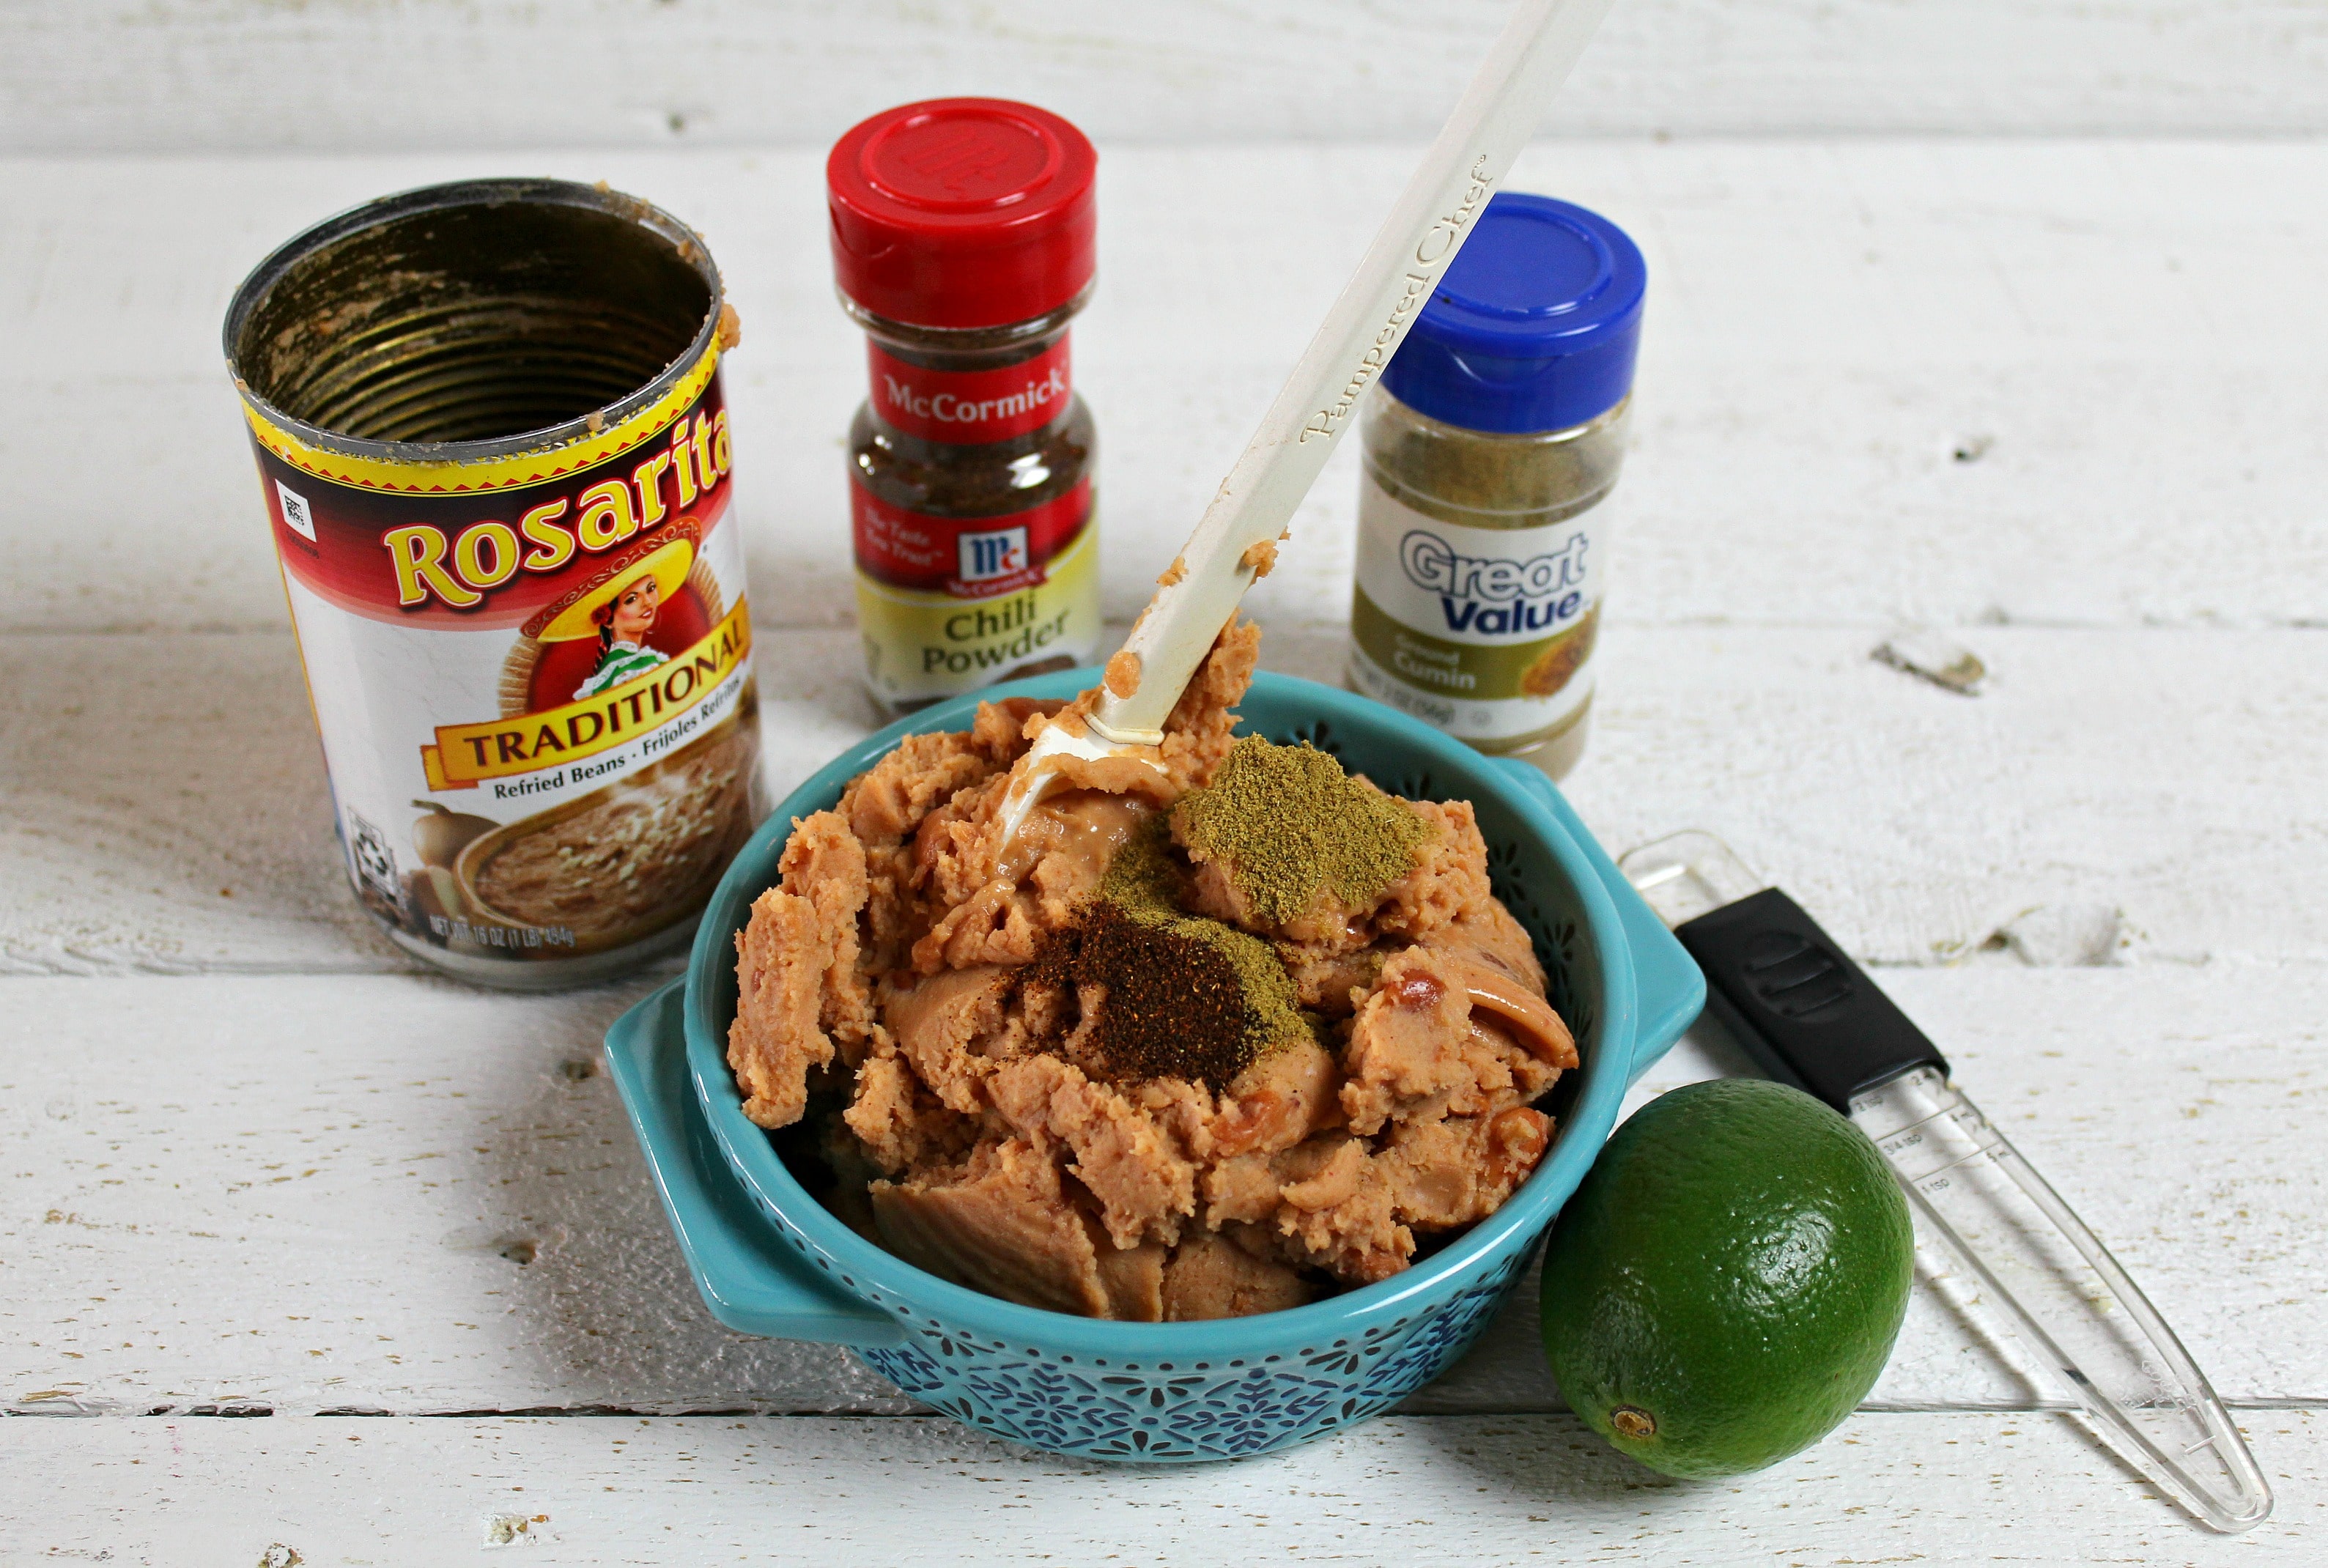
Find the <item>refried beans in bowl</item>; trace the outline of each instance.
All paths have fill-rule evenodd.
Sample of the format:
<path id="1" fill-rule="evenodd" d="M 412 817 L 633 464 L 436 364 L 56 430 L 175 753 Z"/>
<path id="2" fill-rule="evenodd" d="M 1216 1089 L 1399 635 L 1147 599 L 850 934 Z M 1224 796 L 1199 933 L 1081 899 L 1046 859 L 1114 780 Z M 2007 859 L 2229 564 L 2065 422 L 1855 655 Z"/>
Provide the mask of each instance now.
<path id="1" fill-rule="evenodd" d="M 1243 624 L 1225 631 L 1176 708 L 1153 761 L 1075 762 L 1005 845 L 997 811 L 1034 737 L 1047 725 L 1079 726 L 1092 701 L 981 703 L 970 731 L 913 735 L 849 785 L 836 807 L 795 821 L 775 886 L 759 896 L 737 940 L 739 998 L 727 1047 L 747 1117 L 784 1139 L 826 1206 L 868 1240 L 937 1276 L 1025 1305 L 1098 1318 L 1180 1321 L 1270 1312 L 1389 1277 L 1499 1207 L 1544 1156 L 1554 1127 L 1539 1103 L 1578 1056 L 1525 931 L 1490 891 L 1486 850 L 1468 803 L 1400 800 L 1317 750 L 1232 733 L 1257 654 L 1258 631 Z"/>

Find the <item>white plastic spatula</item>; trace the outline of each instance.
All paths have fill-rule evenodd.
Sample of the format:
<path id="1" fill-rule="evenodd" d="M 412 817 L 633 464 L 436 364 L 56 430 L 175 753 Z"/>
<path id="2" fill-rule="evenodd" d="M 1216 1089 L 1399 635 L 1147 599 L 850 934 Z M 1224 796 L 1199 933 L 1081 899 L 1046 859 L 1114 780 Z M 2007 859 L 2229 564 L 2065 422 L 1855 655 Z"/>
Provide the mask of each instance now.
<path id="1" fill-rule="evenodd" d="M 1124 696 L 1109 690 L 1080 737 L 1056 726 L 1044 730 L 1002 811 L 1008 836 L 1048 785 L 1052 756 L 1140 756 L 1160 744 L 1163 725 L 1189 679 L 1256 577 L 1253 547 L 1279 539 L 1356 411 L 1361 396 L 1384 371 L 1608 9 L 1612 0 L 1523 0 L 1193 532 L 1179 559 L 1180 575 L 1159 588 L 1124 646 L 1136 669 L 1136 685 Z"/>

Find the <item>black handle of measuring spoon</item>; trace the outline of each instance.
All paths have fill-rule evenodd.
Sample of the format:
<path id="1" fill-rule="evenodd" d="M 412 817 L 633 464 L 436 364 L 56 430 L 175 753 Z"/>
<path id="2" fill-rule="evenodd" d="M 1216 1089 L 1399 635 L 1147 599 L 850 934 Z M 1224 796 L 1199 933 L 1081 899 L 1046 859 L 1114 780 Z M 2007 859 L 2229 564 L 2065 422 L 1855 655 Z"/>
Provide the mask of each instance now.
<path id="1" fill-rule="evenodd" d="M 1706 974 L 1709 1007 L 1769 1075 L 1802 1088 L 1848 1115 L 1852 1097 L 1919 1066 L 1931 1066 L 1946 1075 L 1948 1064 L 1932 1044 L 1792 898 L 1773 887 L 1682 924 L 1674 934 Z"/>

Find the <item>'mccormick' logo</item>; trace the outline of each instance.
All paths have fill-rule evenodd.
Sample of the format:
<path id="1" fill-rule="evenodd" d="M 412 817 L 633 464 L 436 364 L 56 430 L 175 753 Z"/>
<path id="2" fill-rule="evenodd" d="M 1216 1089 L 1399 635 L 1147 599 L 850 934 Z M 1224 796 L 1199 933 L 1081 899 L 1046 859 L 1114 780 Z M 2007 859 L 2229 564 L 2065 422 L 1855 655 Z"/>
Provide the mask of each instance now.
<path id="1" fill-rule="evenodd" d="M 1028 530 L 1023 526 L 982 532 L 966 532 L 957 537 L 958 575 L 966 583 L 983 583 L 1022 570 L 1029 564 Z"/>
<path id="2" fill-rule="evenodd" d="M 1069 339 L 1063 333 L 1058 340 L 1031 357 L 993 370 L 943 370 L 906 361 L 871 342 L 868 352 L 873 411 L 885 422 L 907 436 L 952 446 L 988 444 L 1023 436 L 1043 427 L 1066 412 L 1072 393 Z"/>
<path id="3" fill-rule="evenodd" d="M 860 480 L 850 484 L 856 565 L 868 577 L 893 587 L 936 594 L 953 599 L 985 599 L 1047 582 L 1047 565 L 1072 544 L 1090 518 L 1091 486 L 1084 478 L 1070 490 L 1027 510 L 1000 517 L 972 520 L 936 518 L 887 504 L 873 496 Z"/>
<path id="4" fill-rule="evenodd" d="M 455 532 L 424 522 L 387 529 L 380 540 L 392 559 L 398 606 L 409 610 L 436 601 L 460 610 L 474 606 L 521 572 L 549 575 L 562 570 L 581 553 L 598 554 L 615 549 L 643 530 L 654 529 L 673 511 L 692 506 L 729 472 L 733 463 L 725 409 L 673 425 L 668 446 L 635 465 L 627 477 L 608 477 L 570 496 L 557 497 L 526 510 L 512 523 L 495 520 L 476 521 Z"/>
<path id="5" fill-rule="evenodd" d="M 1025 377 L 1015 389 L 990 396 L 972 399 L 943 387 L 932 390 L 902 375 L 884 374 L 878 388 L 883 412 L 896 421 L 900 418 L 976 427 L 1047 413 L 1048 406 L 1064 400 L 1069 391 L 1064 367 L 1053 367 L 1042 378 Z"/>

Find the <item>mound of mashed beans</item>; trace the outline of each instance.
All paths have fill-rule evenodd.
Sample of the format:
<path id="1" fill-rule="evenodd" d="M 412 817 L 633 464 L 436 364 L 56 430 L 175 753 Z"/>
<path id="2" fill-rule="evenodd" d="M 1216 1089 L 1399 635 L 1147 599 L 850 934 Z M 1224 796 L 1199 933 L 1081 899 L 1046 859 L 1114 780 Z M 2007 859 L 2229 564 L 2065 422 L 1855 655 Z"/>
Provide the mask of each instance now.
<path id="1" fill-rule="evenodd" d="M 1225 632 L 1179 702 L 1150 761 L 1054 759 L 1065 774 L 1005 844 L 998 810 L 1034 738 L 1051 724 L 1079 728 L 1097 693 L 1070 704 L 983 703 L 970 731 L 913 736 L 849 785 L 836 809 L 800 819 L 738 944 L 739 1000 L 728 1047 L 746 1114 L 822 1177 L 822 1200 L 869 1240 L 941 1277 L 1031 1307 L 1126 1320 L 1194 1320 L 1277 1310 L 1399 1273 L 1418 1255 L 1497 1210 L 1544 1157 L 1554 1126 L 1536 1103 L 1578 1057 L 1525 931 L 1490 892 L 1485 849 L 1469 805 L 1392 797 L 1320 751 L 1234 736 L 1233 709 L 1251 681 L 1259 634 L 1243 624 Z"/>

